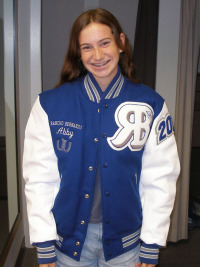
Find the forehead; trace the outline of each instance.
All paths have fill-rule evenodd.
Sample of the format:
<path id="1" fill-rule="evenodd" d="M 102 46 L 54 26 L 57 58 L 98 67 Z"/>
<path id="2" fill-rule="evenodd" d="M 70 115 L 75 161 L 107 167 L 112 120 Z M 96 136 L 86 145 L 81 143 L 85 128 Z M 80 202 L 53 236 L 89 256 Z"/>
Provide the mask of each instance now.
<path id="1" fill-rule="evenodd" d="M 93 22 L 89 24 L 84 28 L 82 30 L 80 33 L 79 38 L 79 43 L 88 43 L 100 40 L 105 38 L 109 38 L 114 39 L 114 37 L 113 35 L 110 27 L 104 24 Z"/>

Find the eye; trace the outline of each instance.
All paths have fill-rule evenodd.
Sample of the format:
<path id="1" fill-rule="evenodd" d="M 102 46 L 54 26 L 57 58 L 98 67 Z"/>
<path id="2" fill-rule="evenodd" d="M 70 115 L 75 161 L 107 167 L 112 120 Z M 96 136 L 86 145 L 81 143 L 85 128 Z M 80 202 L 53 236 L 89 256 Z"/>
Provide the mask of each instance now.
<path id="1" fill-rule="evenodd" d="M 108 41 L 103 41 L 101 44 L 102 47 L 106 47 L 111 43 Z"/>
<path id="2" fill-rule="evenodd" d="M 89 45 L 83 45 L 85 46 L 81 46 L 81 50 L 84 51 L 90 51 L 91 50 L 91 46 Z"/>

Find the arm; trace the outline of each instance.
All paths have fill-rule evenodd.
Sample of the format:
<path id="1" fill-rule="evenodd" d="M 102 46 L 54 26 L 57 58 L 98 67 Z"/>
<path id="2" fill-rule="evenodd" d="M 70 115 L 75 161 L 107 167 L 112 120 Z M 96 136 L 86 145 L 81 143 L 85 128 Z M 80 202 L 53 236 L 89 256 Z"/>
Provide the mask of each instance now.
<path id="1" fill-rule="evenodd" d="M 140 184 L 140 194 L 143 211 L 143 220 L 141 232 L 141 239 L 143 242 L 141 249 L 140 256 L 141 262 L 151 264 L 157 264 L 158 260 L 158 248 L 161 246 L 165 246 L 169 228 L 170 220 L 170 216 L 174 203 L 176 187 L 176 181 L 180 171 L 180 167 L 175 139 L 173 132 L 173 128 L 165 102 L 161 111 L 154 121 L 152 127 L 149 137 L 145 146 L 142 162 L 142 170 Z"/>
<path id="2" fill-rule="evenodd" d="M 30 115 L 27 125 L 25 133 L 23 164 L 23 172 L 25 183 L 25 191 L 27 202 L 27 209 L 29 224 L 30 236 L 30 240 L 32 244 L 37 246 L 39 263 L 46 263 L 55 262 L 56 258 L 54 247 L 54 243 L 57 238 L 56 226 L 53 215 L 51 211 L 59 188 L 60 179 L 57 164 L 57 159 L 53 147 L 49 125 L 47 114 L 44 111 L 41 106 L 38 98 L 35 103 Z"/>

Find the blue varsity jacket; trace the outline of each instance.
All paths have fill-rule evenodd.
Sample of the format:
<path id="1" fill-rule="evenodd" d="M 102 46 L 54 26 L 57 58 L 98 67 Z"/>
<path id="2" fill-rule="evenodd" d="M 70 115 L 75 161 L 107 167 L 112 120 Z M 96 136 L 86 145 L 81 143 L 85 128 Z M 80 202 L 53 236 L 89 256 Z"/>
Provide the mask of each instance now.
<path id="1" fill-rule="evenodd" d="M 98 161 L 100 170 L 103 228 L 103 249 L 106 262 L 134 248 L 142 240 L 140 256 L 142 262 L 156 264 L 158 260 L 158 248 L 165 245 L 170 221 L 169 217 L 173 207 L 177 177 L 179 173 L 179 164 L 172 120 L 163 98 L 151 89 L 141 84 L 134 84 L 120 74 L 120 69 L 106 91 L 102 92 L 94 77 L 89 73 L 85 76 L 73 82 L 65 84 L 55 89 L 41 93 L 32 109 L 26 130 L 24 153 L 24 178 L 26 183 L 25 192 L 26 193 L 31 243 L 37 246 L 39 263 L 47 263 L 56 261 L 55 248 L 79 262 L 87 230 L 92 205 L 94 185 Z"/>

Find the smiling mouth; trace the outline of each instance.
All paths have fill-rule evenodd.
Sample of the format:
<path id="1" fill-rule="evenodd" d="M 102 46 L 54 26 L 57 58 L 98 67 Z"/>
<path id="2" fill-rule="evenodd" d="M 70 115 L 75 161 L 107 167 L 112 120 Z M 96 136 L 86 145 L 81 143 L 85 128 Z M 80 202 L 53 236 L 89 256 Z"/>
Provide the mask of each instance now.
<path id="1" fill-rule="evenodd" d="M 91 63 L 92 66 L 97 67 L 102 67 L 106 65 L 111 61 L 109 60 L 105 61 L 107 62 L 99 63 L 100 64 L 95 63 Z"/>

